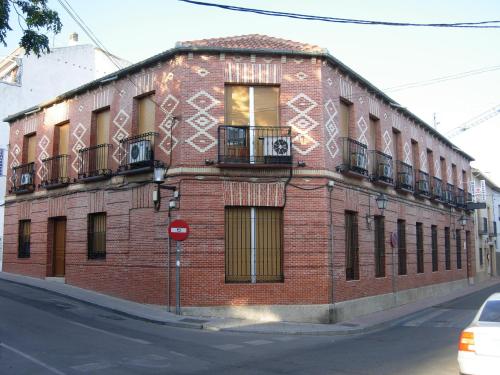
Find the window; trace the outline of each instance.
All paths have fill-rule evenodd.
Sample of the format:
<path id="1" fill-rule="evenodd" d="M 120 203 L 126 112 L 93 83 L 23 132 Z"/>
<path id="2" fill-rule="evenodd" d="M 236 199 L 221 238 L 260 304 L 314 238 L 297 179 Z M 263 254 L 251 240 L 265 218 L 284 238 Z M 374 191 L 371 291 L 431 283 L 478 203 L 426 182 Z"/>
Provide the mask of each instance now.
<path id="1" fill-rule="evenodd" d="M 345 211 L 345 247 L 346 269 L 346 280 L 359 280 L 359 258 L 358 235 L 358 224 L 357 215 L 355 212 Z"/>
<path id="2" fill-rule="evenodd" d="M 495 220 L 493 223 L 493 231 L 495 238 L 497 235 L 497 224 Z"/>
<path id="3" fill-rule="evenodd" d="M 483 322 L 493 322 L 497 323 L 500 322 L 500 301 L 496 300 L 489 300 L 485 305 L 481 314 L 479 318 L 479 321 Z"/>
<path id="4" fill-rule="evenodd" d="M 376 118 L 370 115 L 369 120 L 369 136 L 368 143 L 367 147 L 372 150 L 377 150 L 379 149 L 378 144 L 379 135 L 380 131 L 380 121 Z"/>
<path id="5" fill-rule="evenodd" d="M 143 134 L 155 131 L 155 104 L 153 100 L 153 95 L 149 95 L 144 97 L 137 99 L 137 123 L 138 135 Z"/>
<path id="6" fill-rule="evenodd" d="M 5 155 L 4 157 L 6 149 L 0 148 L 0 176 L 3 176 L 4 174 L 4 169 Z"/>
<path id="7" fill-rule="evenodd" d="M 384 216 L 375 216 L 374 222 L 375 226 L 375 277 L 385 277 L 385 233 Z"/>
<path id="8" fill-rule="evenodd" d="M 431 176 L 435 176 L 434 164 L 433 157 L 433 151 L 429 149 L 427 149 L 427 165 L 428 171 Z"/>
<path id="9" fill-rule="evenodd" d="M 106 213 L 96 213 L 88 215 L 88 259 L 102 259 L 106 257 Z"/>
<path id="10" fill-rule="evenodd" d="M 406 224 L 405 220 L 398 220 L 397 223 L 398 250 L 398 275 L 406 275 L 407 273 L 406 247 Z"/>
<path id="11" fill-rule="evenodd" d="M 32 133 L 34 134 L 26 135 L 24 138 L 23 163 L 25 164 L 35 162 L 36 154 L 36 133 Z"/>
<path id="12" fill-rule="evenodd" d="M 31 220 L 21 220 L 19 223 L 18 249 L 18 258 L 30 258 L 30 242 L 31 224 Z"/>
<path id="13" fill-rule="evenodd" d="M 341 100 L 339 104 L 339 119 L 340 123 L 339 132 L 339 137 L 349 137 L 349 126 L 350 122 L 351 112 L 352 105 L 348 103 Z"/>
<path id="14" fill-rule="evenodd" d="M 416 252 L 417 258 L 417 273 L 423 273 L 424 271 L 424 247 L 423 228 L 423 224 L 417 222 L 416 225 L 416 240 L 417 254 Z"/>
<path id="15" fill-rule="evenodd" d="M 260 207 L 225 207 L 225 276 L 226 282 L 278 282 L 283 280 L 282 265 L 282 216 L 283 212 L 282 208 Z"/>
<path id="16" fill-rule="evenodd" d="M 55 140 L 54 144 L 55 148 L 54 151 L 54 155 L 67 155 L 68 153 L 69 130 L 69 123 L 66 123 L 55 127 Z"/>
<path id="17" fill-rule="evenodd" d="M 437 244 L 438 239 L 437 230 L 437 226 L 432 224 L 431 229 L 431 237 L 432 257 L 432 271 L 434 272 L 438 271 L 438 242 Z"/>
<path id="18" fill-rule="evenodd" d="M 450 229 L 449 227 L 445 227 L 444 233 L 445 235 L 445 268 L 446 270 L 450 270 L 451 268 L 451 263 L 450 244 Z"/>
<path id="19" fill-rule="evenodd" d="M 416 171 L 420 169 L 421 168 L 420 164 L 419 151 L 419 146 L 417 141 L 413 139 L 411 139 L 411 156 L 412 160 L 411 164 L 415 170 Z"/>
<path id="20" fill-rule="evenodd" d="M 237 126 L 279 126 L 279 88 L 266 86 L 237 86 L 229 85 L 225 87 L 225 124 Z"/>
<path id="21" fill-rule="evenodd" d="M 485 217 L 483 217 L 483 233 L 486 234 L 488 233 L 488 219 Z"/>
<path id="22" fill-rule="evenodd" d="M 91 138 L 91 142 L 95 145 L 107 144 L 109 140 L 110 115 L 110 108 L 103 110 L 94 113 L 95 118 L 94 125 L 94 129 L 92 129 L 93 133 Z"/>
<path id="23" fill-rule="evenodd" d="M 462 242 L 461 241 L 461 231 L 462 230 L 458 229 L 456 231 L 456 255 L 457 269 L 461 269 L 462 268 L 461 255 Z"/>
<path id="24" fill-rule="evenodd" d="M 480 267 L 483 267 L 483 248 L 479 248 L 479 259 Z"/>

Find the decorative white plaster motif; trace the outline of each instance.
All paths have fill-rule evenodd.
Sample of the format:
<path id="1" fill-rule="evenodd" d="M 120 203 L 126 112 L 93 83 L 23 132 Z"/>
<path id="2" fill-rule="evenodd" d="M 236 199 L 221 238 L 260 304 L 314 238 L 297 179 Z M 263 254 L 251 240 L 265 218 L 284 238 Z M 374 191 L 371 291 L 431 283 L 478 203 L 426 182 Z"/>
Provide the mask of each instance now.
<path id="1" fill-rule="evenodd" d="M 358 141 L 368 146 L 369 149 L 370 147 L 370 146 L 366 137 L 366 133 L 368 129 L 368 126 L 363 116 L 360 116 L 360 117 L 357 123 L 358 128 L 360 132 L 360 134 L 358 138 Z M 372 148 L 374 148 L 374 145 L 372 145 Z"/>
<path id="2" fill-rule="evenodd" d="M 326 147 L 332 159 L 334 159 L 339 152 L 339 148 L 336 142 L 336 137 L 338 133 L 338 128 L 336 122 L 336 117 L 338 113 L 337 109 L 335 106 L 334 101 L 330 98 L 324 105 L 326 122 L 325 127 L 328 134 L 327 136 Z"/>
<path id="3" fill-rule="evenodd" d="M 320 144 L 308 133 L 318 126 L 318 122 L 309 116 L 308 113 L 317 106 L 317 103 L 309 97 L 303 93 L 300 93 L 289 101 L 287 103 L 288 107 L 294 110 L 298 114 L 288 121 L 287 125 L 292 127 L 292 128 L 297 134 L 292 140 L 293 148 L 302 155 L 307 155 Z"/>
<path id="4" fill-rule="evenodd" d="M 46 166 L 42 161 L 50 156 L 47 150 L 50 143 L 50 139 L 45 135 L 43 135 L 40 140 L 38 144 L 39 151 L 38 156 L 38 163 L 39 167 L 37 173 L 38 176 L 41 181 L 45 180 L 48 172 Z"/>
<path id="5" fill-rule="evenodd" d="M 112 137 L 112 139 L 116 146 L 112 156 L 115 161 L 120 164 L 122 160 L 119 159 L 120 151 L 120 140 L 125 138 L 129 136 L 129 133 L 126 131 L 125 126 L 128 121 L 130 117 L 122 108 L 120 110 L 113 120 L 113 124 L 116 124 L 117 130 Z M 126 153 L 122 153 L 123 156 Z"/>
<path id="6" fill-rule="evenodd" d="M 79 150 L 86 147 L 86 145 L 84 141 L 83 142 L 83 137 L 87 131 L 87 129 L 83 124 L 79 123 L 78 124 L 72 134 L 73 136 L 76 140 L 73 145 L 72 150 L 74 154 L 73 162 L 71 163 L 72 169 L 76 172 L 78 172 L 78 162 Z"/>
<path id="7" fill-rule="evenodd" d="M 164 100 L 160 106 L 161 110 L 165 115 L 159 126 L 160 131 L 164 132 L 164 136 L 160 142 L 159 147 L 168 155 L 170 154 L 171 150 L 173 150 L 178 143 L 178 140 L 172 135 L 172 131 L 178 123 L 173 119 L 172 115 L 179 103 L 179 100 L 175 97 L 173 95 L 169 94 Z"/>
<path id="8" fill-rule="evenodd" d="M 411 154 L 411 150 L 410 146 L 408 142 L 405 142 L 404 147 L 403 145 L 404 158 L 404 162 L 410 165 L 412 165 Z"/>
<path id="9" fill-rule="evenodd" d="M 392 155 L 391 145 L 392 141 L 391 135 L 389 133 L 387 129 L 386 129 L 383 135 L 384 145 L 384 153 L 391 156 L 395 157 L 397 156 Z"/>
<path id="10" fill-rule="evenodd" d="M 204 153 L 216 145 L 216 139 L 207 131 L 218 123 L 217 119 L 210 114 L 209 110 L 218 105 L 220 101 L 216 99 L 205 91 L 203 89 L 188 99 L 187 103 L 197 110 L 195 114 L 186 120 L 186 121 L 192 128 L 196 130 L 195 134 L 186 140 L 185 142 L 201 153 Z"/>

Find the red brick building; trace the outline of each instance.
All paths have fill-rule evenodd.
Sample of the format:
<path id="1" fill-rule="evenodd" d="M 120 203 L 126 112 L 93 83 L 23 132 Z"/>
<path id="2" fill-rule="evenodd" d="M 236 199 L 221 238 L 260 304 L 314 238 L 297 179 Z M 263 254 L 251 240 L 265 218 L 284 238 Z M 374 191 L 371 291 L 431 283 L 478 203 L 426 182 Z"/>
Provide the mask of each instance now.
<path id="1" fill-rule="evenodd" d="M 175 48 L 55 98 L 52 102 L 10 116 L 10 190 L 6 202 L 4 271 L 39 277 L 63 277 L 66 283 L 145 303 L 175 305 L 175 245 L 169 241 L 166 229 L 171 219 L 181 218 L 190 223 L 191 235 L 183 244 L 181 282 L 181 304 L 184 313 L 259 317 L 327 322 L 379 309 L 466 285 L 470 276 L 474 236 L 470 236 L 471 222 L 462 228 L 457 221 L 464 212 L 472 159 L 429 126 L 320 47 L 259 35 L 181 42 Z M 153 166 L 165 165 L 165 187 L 176 187 L 176 193 L 153 184 Z M 387 209 L 380 211 L 375 200 L 382 192 L 387 199 Z"/>

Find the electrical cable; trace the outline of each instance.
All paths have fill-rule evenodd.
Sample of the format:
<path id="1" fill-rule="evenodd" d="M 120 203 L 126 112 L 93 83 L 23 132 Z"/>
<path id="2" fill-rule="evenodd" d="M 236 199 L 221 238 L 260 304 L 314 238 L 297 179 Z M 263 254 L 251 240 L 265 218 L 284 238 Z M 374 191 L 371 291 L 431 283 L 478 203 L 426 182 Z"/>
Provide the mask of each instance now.
<path id="1" fill-rule="evenodd" d="M 398 22 L 380 21 L 344 18 L 319 16 L 313 15 L 275 11 L 261 9 L 240 7 L 236 6 L 221 4 L 209 3 L 200 1 L 188 0 L 177 0 L 179 1 L 195 5 L 218 8 L 226 10 L 241 12 L 251 13 L 270 16 L 307 20 L 349 24 L 374 25 L 406 27 L 429 27 L 452 28 L 468 28 L 495 29 L 500 28 L 500 25 L 491 25 L 494 24 L 499 24 L 500 20 L 496 20 L 473 22 L 438 23 L 418 23 Z"/>

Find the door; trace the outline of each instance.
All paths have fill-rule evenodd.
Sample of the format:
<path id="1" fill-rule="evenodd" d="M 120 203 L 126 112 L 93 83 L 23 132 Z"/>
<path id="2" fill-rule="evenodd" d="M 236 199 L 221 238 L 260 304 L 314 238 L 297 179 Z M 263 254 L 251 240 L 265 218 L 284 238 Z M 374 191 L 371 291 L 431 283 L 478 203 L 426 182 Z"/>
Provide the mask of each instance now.
<path id="1" fill-rule="evenodd" d="M 105 145 L 108 143 L 109 135 L 110 113 L 109 109 L 97 113 L 96 118 L 96 145 Z M 95 158 L 92 158 L 92 171 L 103 171 L 108 168 L 107 163 L 107 148 L 103 146 L 99 147 L 95 150 Z"/>
<path id="2" fill-rule="evenodd" d="M 53 275 L 56 277 L 64 277 L 65 273 L 65 254 L 66 232 L 66 219 L 55 219 L 54 222 L 54 228 L 53 251 Z"/>
<path id="3" fill-rule="evenodd" d="M 61 155 L 68 155 L 69 130 L 69 123 L 68 123 L 58 126 L 58 136 L 59 134 L 57 154 L 59 158 L 55 160 L 55 164 L 53 164 L 53 173 L 56 174 L 52 177 L 56 179 L 60 178 L 62 179 L 67 177 L 66 157 L 62 157 Z"/>

